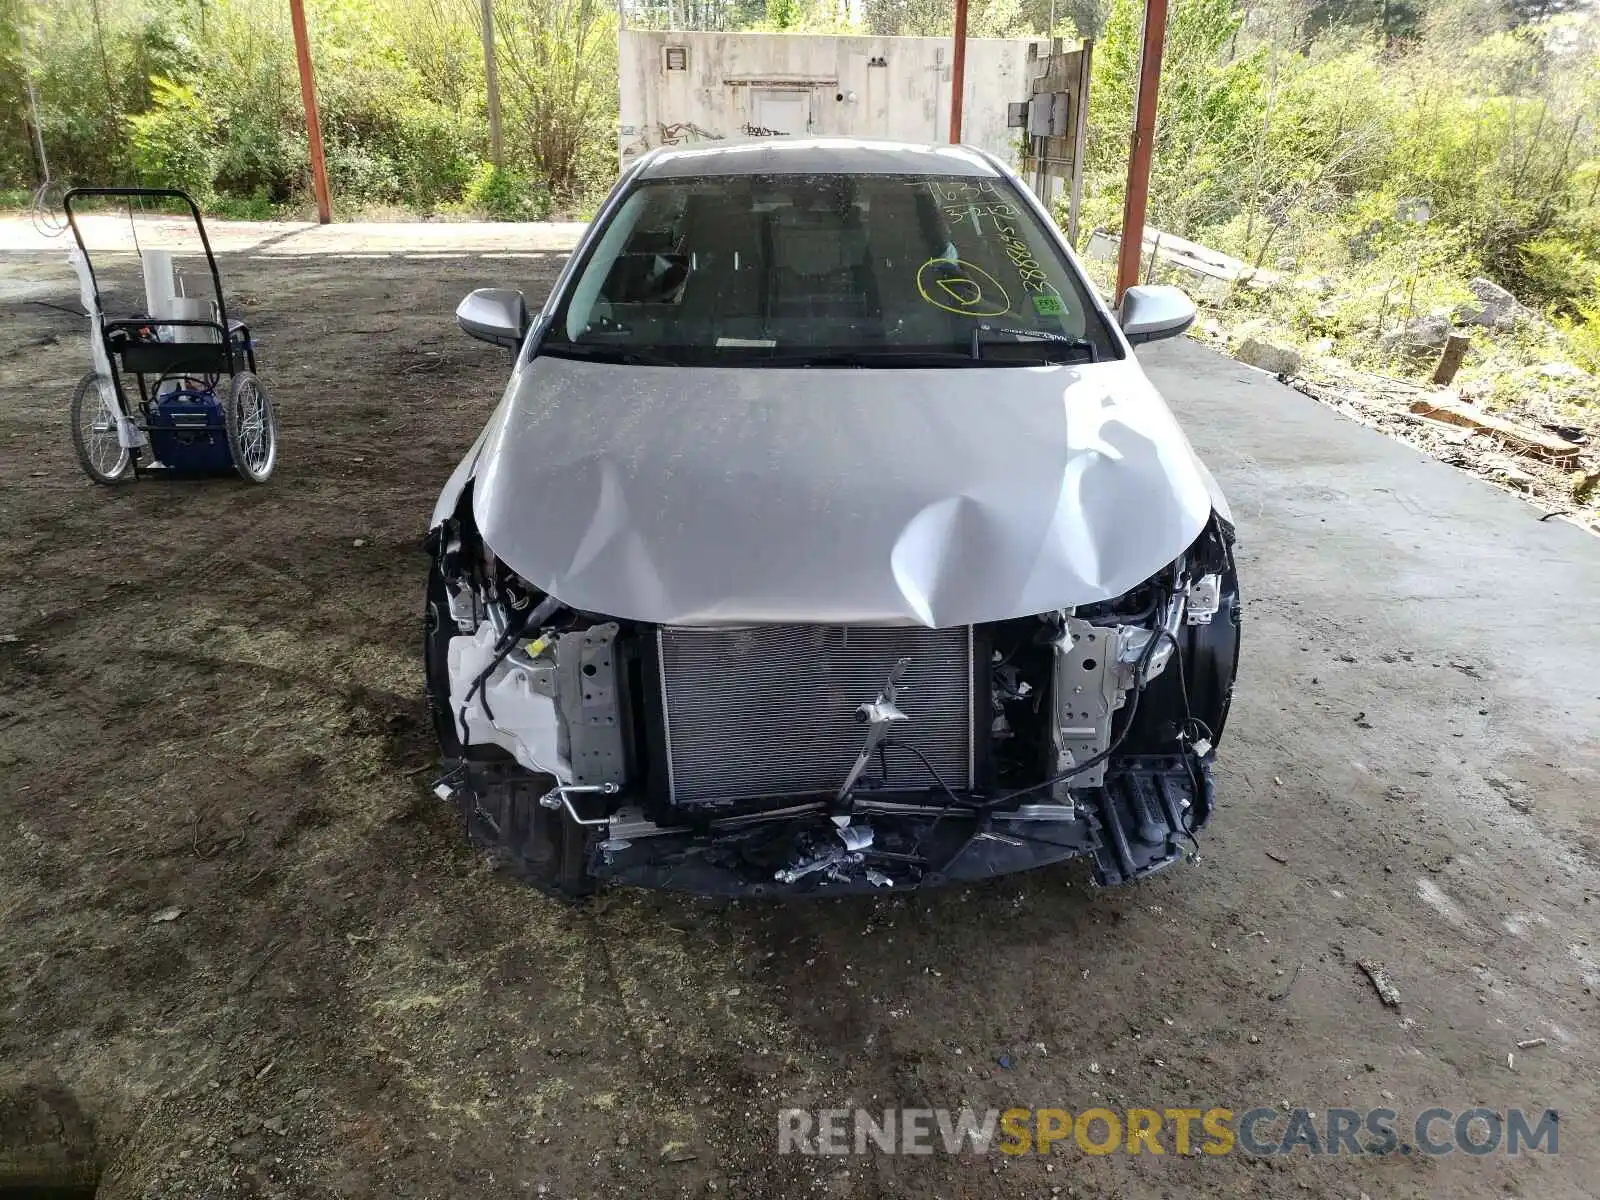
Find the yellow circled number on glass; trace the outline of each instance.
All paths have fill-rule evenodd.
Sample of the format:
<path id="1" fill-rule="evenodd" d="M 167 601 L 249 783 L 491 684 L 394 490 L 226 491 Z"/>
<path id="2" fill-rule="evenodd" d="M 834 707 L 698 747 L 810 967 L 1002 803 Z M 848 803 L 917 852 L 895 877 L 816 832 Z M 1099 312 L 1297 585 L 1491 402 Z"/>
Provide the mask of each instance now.
<path id="1" fill-rule="evenodd" d="M 992 275 L 973 264 L 958 259 L 930 258 L 917 271 L 917 284 L 920 295 L 929 304 L 956 315 L 975 317 L 995 317 L 1010 312 L 1010 298 L 1004 287 Z"/>

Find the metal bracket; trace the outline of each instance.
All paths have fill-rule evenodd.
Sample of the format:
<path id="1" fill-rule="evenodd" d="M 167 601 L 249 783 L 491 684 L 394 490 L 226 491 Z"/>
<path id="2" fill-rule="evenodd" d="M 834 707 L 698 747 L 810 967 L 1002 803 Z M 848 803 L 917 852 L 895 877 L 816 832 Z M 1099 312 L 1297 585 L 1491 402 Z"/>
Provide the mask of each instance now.
<path id="1" fill-rule="evenodd" d="M 847 800 L 879 746 L 887 736 L 890 724 L 906 721 L 910 718 L 897 707 L 899 685 L 911 662 L 911 657 L 902 657 L 896 662 L 883 689 L 875 701 L 860 705 L 855 712 L 858 721 L 868 724 L 868 731 L 862 748 L 837 794 L 836 801 L 842 804 Z"/>
<path id="2" fill-rule="evenodd" d="M 1221 600 L 1221 576 L 1217 574 L 1207 574 L 1190 581 L 1187 591 L 1187 624 L 1192 625 L 1208 625 L 1219 609 Z"/>
<path id="3" fill-rule="evenodd" d="M 612 621 L 578 631 L 562 634 L 557 640 L 555 659 L 556 698 L 567 739 L 566 752 L 576 782 L 618 781 L 626 771 L 620 690 L 615 645 L 619 627 Z"/>
<path id="4" fill-rule="evenodd" d="M 471 634 L 479 625 L 479 616 L 476 595 L 467 585 L 452 586 L 447 582 L 446 587 L 447 608 L 459 634 Z"/>
<path id="5" fill-rule="evenodd" d="M 1059 771 L 1068 769 L 1103 752 L 1109 744 L 1112 714 L 1119 702 L 1116 662 L 1120 638 L 1117 628 L 1098 626 L 1069 616 L 1064 637 L 1056 644 L 1054 692 L 1055 714 L 1055 742 Z M 1069 783 L 1074 788 L 1098 787 L 1104 778 L 1103 764 L 1076 775 Z"/>

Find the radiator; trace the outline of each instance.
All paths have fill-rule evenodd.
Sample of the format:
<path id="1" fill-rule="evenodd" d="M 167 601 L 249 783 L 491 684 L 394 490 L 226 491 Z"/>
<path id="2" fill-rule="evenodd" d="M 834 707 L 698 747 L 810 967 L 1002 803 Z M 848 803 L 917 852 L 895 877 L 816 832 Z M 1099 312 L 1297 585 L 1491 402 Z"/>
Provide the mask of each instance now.
<path id="1" fill-rule="evenodd" d="M 864 742 L 866 727 L 855 718 L 857 706 L 877 699 L 899 657 L 912 659 L 901 683 L 899 706 L 910 719 L 893 727 L 892 738 L 920 749 L 951 788 L 973 786 L 973 646 L 970 626 L 944 630 L 799 625 L 726 628 L 662 628 L 657 631 L 669 778 L 673 802 L 684 805 L 837 791 Z M 887 750 L 890 787 L 934 787 L 927 771 L 908 750 Z"/>

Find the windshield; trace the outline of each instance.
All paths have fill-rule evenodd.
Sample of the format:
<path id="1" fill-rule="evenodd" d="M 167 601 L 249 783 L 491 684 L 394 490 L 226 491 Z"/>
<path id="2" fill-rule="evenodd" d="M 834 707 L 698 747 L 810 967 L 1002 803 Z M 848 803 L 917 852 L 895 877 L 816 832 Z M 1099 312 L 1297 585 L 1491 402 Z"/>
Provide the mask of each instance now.
<path id="1" fill-rule="evenodd" d="M 952 176 L 865 174 L 725 175 L 643 181 L 632 190 L 603 231 L 560 305 L 538 352 L 624 361 L 681 365 L 1023 365 L 1120 357 L 1116 343 L 1087 298 L 1085 284 L 1009 180 Z"/>

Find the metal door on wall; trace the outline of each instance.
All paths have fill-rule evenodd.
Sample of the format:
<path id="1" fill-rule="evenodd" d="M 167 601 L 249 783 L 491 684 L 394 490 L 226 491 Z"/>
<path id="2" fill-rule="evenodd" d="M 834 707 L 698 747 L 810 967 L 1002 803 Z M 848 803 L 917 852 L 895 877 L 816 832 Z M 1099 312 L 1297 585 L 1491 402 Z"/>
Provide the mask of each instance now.
<path id="1" fill-rule="evenodd" d="M 777 136 L 781 135 L 802 136 L 809 132 L 811 123 L 811 95 L 808 90 L 792 89 L 754 91 L 751 98 L 751 118 L 747 133 L 759 136 Z"/>

